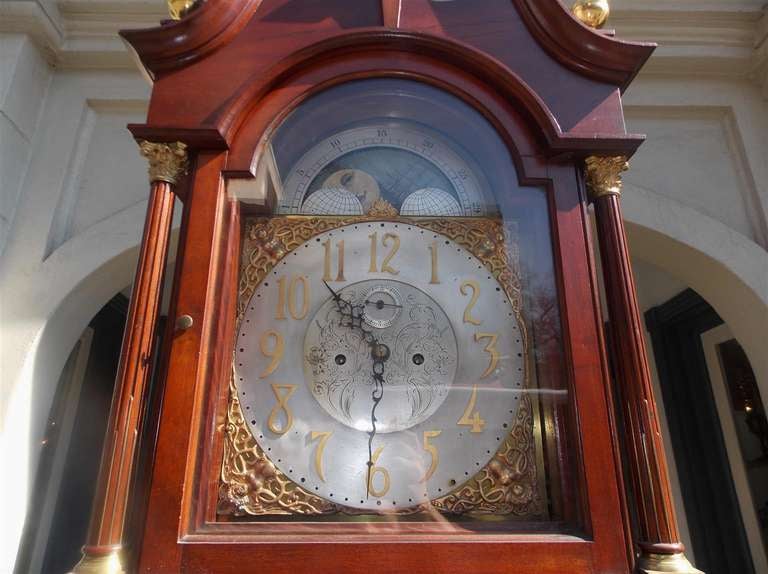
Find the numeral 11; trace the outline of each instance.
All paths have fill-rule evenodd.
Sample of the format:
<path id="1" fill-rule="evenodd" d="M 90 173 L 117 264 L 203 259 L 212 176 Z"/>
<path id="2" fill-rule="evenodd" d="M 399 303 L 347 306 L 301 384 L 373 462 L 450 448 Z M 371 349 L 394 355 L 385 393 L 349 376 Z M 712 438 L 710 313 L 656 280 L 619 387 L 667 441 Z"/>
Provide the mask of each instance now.
<path id="1" fill-rule="evenodd" d="M 337 275 L 335 279 L 332 278 L 332 247 L 331 240 L 327 239 L 323 244 L 324 250 L 324 269 L 323 280 L 327 282 L 335 281 L 337 282 L 341 282 L 345 281 L 344 272 L 344 240 L 337 242 L 337 251 L 338 255 L 337 259 Z"/>

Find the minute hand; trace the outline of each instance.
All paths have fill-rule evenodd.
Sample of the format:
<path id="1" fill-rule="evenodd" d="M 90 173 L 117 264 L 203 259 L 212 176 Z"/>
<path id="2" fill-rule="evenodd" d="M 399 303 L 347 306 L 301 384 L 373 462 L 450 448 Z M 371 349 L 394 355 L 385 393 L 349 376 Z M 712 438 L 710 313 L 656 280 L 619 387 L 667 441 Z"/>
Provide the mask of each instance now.
<path id="1" fill-rule="evenodd" d="M 370 330 L 364 329 L 362 321 L 362 313 L 365 305 L 354 305 L 342 298 L 340 294 L 331 288 L 327 281 L 323 282 L 332 295 L 341 316 L 348 319 L 350 328 L 360 330 L 366 343 L 370 350 L 373 362 L 372 369 L 373 384 L 371 418 L 371 430 L 367 433 L 369 437 L 368 446 L 369 454 L 367 464 L 366 497 L 370 498 L 371 476 L 373 465 L 373 441 L 376 434 L 376 410 L 383 397 L 384 387 L 384 364 L 390 355 L 390 350 L 386 345 L 379 343 Z"/>

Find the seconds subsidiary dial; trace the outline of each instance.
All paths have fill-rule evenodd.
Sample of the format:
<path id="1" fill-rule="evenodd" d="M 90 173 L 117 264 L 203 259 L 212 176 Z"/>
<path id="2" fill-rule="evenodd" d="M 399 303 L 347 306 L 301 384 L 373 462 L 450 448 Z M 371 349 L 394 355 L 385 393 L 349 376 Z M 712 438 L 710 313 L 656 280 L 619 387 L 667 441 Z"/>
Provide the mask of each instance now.
<path id="1" fill-rule="evenodd" d="M 510 431 L 519 404 L 525 375 L 523 335 L 507 293 L 478 258 L 449 238 L 413 223 L 362 220 L 318 234 L 286 255 L 256 289 L 242 316 L 236 351 L 235 372 L 237 391 L 251 432 L 272 463 L 293 482 L 309 492 L 341 506 L 373 512 L 396 511 L 416 507 L 456 490 L 490 461 Z"/>

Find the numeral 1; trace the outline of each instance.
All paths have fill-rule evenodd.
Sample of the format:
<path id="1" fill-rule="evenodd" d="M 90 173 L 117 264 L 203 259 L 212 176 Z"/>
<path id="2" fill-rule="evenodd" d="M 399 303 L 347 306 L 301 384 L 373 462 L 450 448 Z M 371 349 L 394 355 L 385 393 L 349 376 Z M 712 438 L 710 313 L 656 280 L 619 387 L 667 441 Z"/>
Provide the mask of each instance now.
<path id="1" fill-rule="evenodd" d="M 344 272 L 344 241 L 342 240 L 337 243 L 337 274 L 335 279 L 332 278 L 332 244 L 330 239 L 328 239 L 323 243 L 324 251 L 324 268 L 323 281 L 330 282 L 332 281 L 341 282 L 345 281 Z"/>
<path id="2" fill-rule="evenodd" d="M 430 252 L 431 258 L 431 277 L 430 284 L 438 284 L 440 283 L 438 271 L 438 242 L 436 239 L 428 248 Z"/>

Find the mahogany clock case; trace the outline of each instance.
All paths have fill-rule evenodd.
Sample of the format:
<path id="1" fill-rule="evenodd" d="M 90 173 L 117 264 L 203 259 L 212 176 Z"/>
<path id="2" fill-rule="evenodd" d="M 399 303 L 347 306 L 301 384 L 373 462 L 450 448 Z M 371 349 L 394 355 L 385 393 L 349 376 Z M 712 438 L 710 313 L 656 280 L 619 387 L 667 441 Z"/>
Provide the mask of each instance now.
<path id="1" fill-rule="evenodd" d="M 514 107 L 480 85 L 469 94 L 455 88 L 441 96 L 478 110 L 470 129 L 493 133 L 496 140 L 459 133 L 471 139 L 469 161 L 479 170 L 492 198 L 480 228 L 487 234 L 498 225 L 503 237 L 501 252 L 515 254 L 508 270 L 520 284 L 520 310 L 531 341 L 526 358 L 531 414 L 526 428 L 531 440 L 532 483 L 528 486 L 538 502 L 536 512 L 447 513 L 438 519 L 422 512 L 409 515 L 336 513 L 259 515 L 252 506 L 232 504 L 225 491 L 233 485 L 226 471 L 228 440 L 234 430 L 231 399 L 232 353 L 235 346 L 245 266 L 240 264 L 254 238 L 260 242 L 258 225 L 270 225 L 270 212 L 277 209 L 267 185 L 264 207 L 226 195 L 225 177 L 243 174 L 234 161 L 257 125 L 273 126 L 262 133 L 272 134 L 285 116 L 289 134 L 294 115 L 265 118 L 278 99 L 307 84 L 301 74 L 266 98 L 244 123 L 231 154 L 201 153 L 187 191 L 181 264 L 177 271 L 175 306 L 182 311 L 185 286 L 207 267 L 200 265 L 195 241 L 214 246 L 208 262 L 214 295 L 202 299 L 209 322 L 194 389 L 174 390 L 174 372 L 194 363 L 182 334 L 172 342 L 167 387 L 145 537 L 162 531 L 169 518 L 160 514 L 157 488 L 173 476 L 186 477 L 180 527 L 184 558 L 207 565 L 234 541 L 258 549 L 262 543 L 292 540 L 298 552 L 311 551 L 317 541 L 362 544 L 363 555 L 372 539 L 393 543 L 409 564 L 417 564 L 432 554 L 429 544 L 451 540 L 466 552 L 479 553 L 479 547 L 463 544 L 474 540 L 491 542 L 511 557 L 524 550 L 531 561 L 546 561 L 546 555 L 577 563 L 625 563 L 623 524 L 613 446 L 609 432 L 607 404 L 597 330 L 598 323 L 587 244 L 585 217 L 577 171 L 573 165 L 548 165 L 538 152 L 532 131 Z M 177 452 L 162 456 L 172 433 L 181 441 L 187 427 L 193 440 L 187 458 Z M 409 74 L 408 82 L 421 82 L 426 90 L 445 91 L 452 78 L 440 66 L 441 81 Z M 323 74 L 344 91 L 358 75 L 340 75 L 331 67 L 319 67 L 304 74 Z M 303 98 L 293 98 L 281 108 L 287 111 L 306 99 L 312 116 L 311 94 L 330 93 L 331 82 L 317 82 Z M 278 161 L 307 152 L 275 137 L 273 151 Z M 342 113 L 356 108 L 346 104 L 335 113 L 323 105 L 327 125 L 348 125 Z M 411 112 L 428 126 L 431 116 L 441 116 L 437 105 L 430 114 L 418 100 Z M 159 550 L 145 545 L 141 563 L 151 563 Z M 237 485 L 241 499 L 248 499 L 248 477 Z M 391 213 L 375 221 L 403 222 L 408 220 Z M 418 541 L 424 553 L 417 559 L 408 547 Z M 310 125 L 324 136 L 329 132 L 322 120 Z M 455 122 L 438 122 L 449 138 Z M 263 142 L 253 145 L 255 159 L 266 149 Z M 250 486 L 260 479 L 251 466 Z M 392 77 L 370 69 L 369 76 Z M 192 412 L 180 419 L 171 413 Z M 600 480 L 585 480 L 592 472 Z M 190 264 L 201 269 L 189 274 Z"/>
<path id="2" fill-rule="evenodd" d="M 278 572 L 295 571 L 310 563 L 314 572 L 373 570 L 397 572 L 629 572 L 632 546 L 622 499 L 620 464 L 614 439 L 612 413 L 582 175 L 577 165 L 586 153 L 631 154 L 641 140 L 623 133 L 618 90 L 605 82 L 628 83 L 631 73 L 574 82 L 568 95 L 549 85 L 546 103 L 502 63 L 463 43 L 429 33 L 375 29 L 349 33 L 325 32 L 271 69 L 240 78 L 242 88 L 221 96 L 221 83 L 200 84 L 217 77 L 221 58 L 242 50 L 237 67 L 255 56 L 254 68 L 270 49 L 275 55 L 299 42 L 301 24 L 276 37 L 268 51 L 252 33 L 233 40 L 245 24 L 221 36 L 218 51 L 200 52 L 187 68 L 151 58 L 146 38 L 133 38 L 150 70 L 157 75 L 148 125 L 131 127 L 135 136 L 163 141 L 185 140 L 192 147 L 190 172 L 175 190 L 184 204 L 170 313 L 194 318 L 190 329 L 168 331 L 160 373 L 163 391 L 138 567 L 141 572 L 241 572 L 245 563 Z M 438 495 L 430 511 L 407 513 L 343 508 L 324 513 L 259 513 L 256 496 L 276 469 L 286 477 L 283 461 L 258 459 L 258 425 L 267 425 L 274 408 L 293 404 L 270 385 L 295 382 L 263 380 L 269 402 L 259 418 L 239 417 L 232 399 L 238 388 L 238 340 L 251 296 L 309 239 L 323 264 L 325 240 L 332 249 L 332 272 L 337 272 L 337 238 L 321 234 L 375 223 L 391 234 L 401 225 L 432 234 L 489 272 L 491 291 L 507 298 L 499 306 L 520 304 L 515 323 L 525 327 L 525 396 L 530 399 L 531 487 L 541 504 L 535 513 L 475 509 L 462 513 L 441 510 Z M 411 195 L 398 192 L 356 214 L 303 213 L 305 198 L 322 191 L 339 170 L 376 171 L 367 160 L 318 174 L 296 203 L 281 203 L 290 171 L 332 136 L 370 127 L 372 117 L 383 130 L 394 124 L 420 126 L 475 174 L 475 202 L 452 195 L 461 212 L 449 217 L 401 213 Z M 557 107 L 569 130 L 588 115 L 606 137 L 564 135 L 548 105 Z M 258 363 L 258 373 L 268 370 L 278 338 L 270 334 L 264 353 L 257 339 L 252 354 L 269 363 Z M 401 254 L 420 252 L 425 270 L 430 268 L 430 242 L 401 244 Z M 306 459 L 313 461 L 325 428 L 308 428 Z M 450 185 L 453 176 L 446 170 L 419 184 L 417 191 Z M 233 436 L 243 436 L 244 456 L 227 468 Z M 175 96 L 194 85 L 201 89 L 185 107 L 173 104 Z M 277 410 L 272 424 L 277 435 L 289 425 L 285 411 Z M 542 69 L 552 64 L 551 56 L 531 47 Z M 283 241 L 272 232 L 290 227 L 296 240 Z M 507 16 L 529 2 L 521 0 L 502 9 Z M 253 255 L 265 257 L 254 274 L 249 267 Z M 457 289 L 455 298 L 463 313 L 468 298 Z M 477 469 L 482 472 L 499 451 L 492 451 Z M 191 18 L 181 26 L 203 35 Z M 208 19 L 213 9 L 205 4 L 198 17 Z M 348 204 L 365 206 L 366 193 Z M 494 254 L 507 259 L 495 269 Z M 542 18 L 525 9 L 523 18 Z M 293 233 L 304 224 L 315 229 Z M 346 298 L 343 286 L 330 282 Z M 463 323 L 460 312 L 451 323 Z"/>

